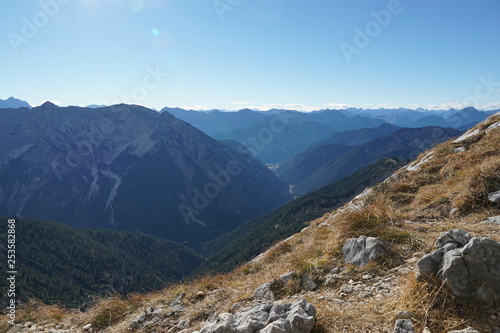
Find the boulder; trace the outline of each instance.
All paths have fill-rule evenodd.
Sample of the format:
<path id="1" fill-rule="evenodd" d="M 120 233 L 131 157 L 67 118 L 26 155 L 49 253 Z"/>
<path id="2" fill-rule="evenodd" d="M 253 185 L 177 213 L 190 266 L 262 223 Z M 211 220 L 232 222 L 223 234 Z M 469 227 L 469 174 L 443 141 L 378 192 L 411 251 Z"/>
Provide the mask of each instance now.
<path id="1" fill-rule="evenodd" d="M 398 319 L 395 324 L 395 326 L 393 332 L 394 333 L 416 333 L 416 331 L 410 319 Z"/>
<path id="2" fill-rule="evenodd" d="M 228 333 L 232 332 L 247 333 L 252 333 L 256 332 L 263 333 L 309 333 L 314 328 L 315 322 L 316 308 L 311 304 L 306 302 L 305 299 L 300 299 L 292 303 L 282 304 L 281 302 L 261 301 L 257 301 L 233 315 L 228 313 L 224 313 L 219 315 L 216 321 L 207 323 L 199 333 Z"/>
<path id="3" fill-rule="evenodd" d="M 253 293 L 253 296 L 255 300 L 259 300 L 274 301 L 275 297 L 271 289 L 272 283 L 266 283 L 256 288 Z"/>
<path id="4" fill-rule="evenodd" d="M 440 248 L 422 258 L 417 264 L 420 276 L 424 278 L 429 277 L 435 277 L 446 282 L 452 294 L 458 298 L 486 310 L 490 309 L 494 310 L 500 302 L 500 242 L 487 238 L 472 237 L 463 246 L 464 236 L 469 234 L 464 231 L 457 232 L 452 230 L 446 235 L 442 235 L 436 243 Z M 444 244 L 444 240 L 450 240 Z M 458 234 L 463 235 L 457 238 Z"/>
<path id="5" fill-rule="evenodd" d="M 359 238 L 353 238 L 346 240 L 342 250 L 343 256 L 344 261 L 359 267 L 366 265 L 370 261 L 376 259 L 389 252 L 389 245 L 384 241 L 380 238 L 360 236 Z"/>
<path id="6" fill-rule="evenodd" d="M 500 216 L 493 216 L 495 217 L 491 217 L 485 221 L 484 222 L 484 223 L 499 224 L 500 226 Z"/>
<path id="7" fill-rule="evenodd" d="M 456 243 L 460 246 L 464 246 L 468 243 L 471 238 L 470 234 L 467 231 L 459 229 L 452 229 L 447 232 L 442 233 L 435 243 L 436 248 L 440 248 L 444 246 L 446 244 L 451 242 Z"/>
<path id="8" fill-rule="evenodd" d="M 302 275 L 301 280 L 301 284 L 304 289 L 309 291 L 313 291 L 317 289 L 318 286 L 312 277 L 308 275 Z"/>
<path id="9" fill-rule="evenodd" d="M 499 204 L 500 202 L 500 190 L 498 191 L 489 193 L 488 196 L 488 200 L 493 203 L 495 204 Z"/>
<path id="10" fill-rule="evenodd" d="M 462 330 L 457 330 L 449 331 L 446 333 L 478 333 L 480 332 L 475 329 L 470 327 Z"/>

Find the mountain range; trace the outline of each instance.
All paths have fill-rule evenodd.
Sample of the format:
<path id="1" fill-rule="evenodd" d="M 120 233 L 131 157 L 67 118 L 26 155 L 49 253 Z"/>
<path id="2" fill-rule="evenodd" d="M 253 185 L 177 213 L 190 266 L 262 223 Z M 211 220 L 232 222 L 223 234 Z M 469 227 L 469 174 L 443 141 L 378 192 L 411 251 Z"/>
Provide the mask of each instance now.
<path id="1" fill-rule="evenodd" d="M 269 211 L 290 200 L 288 187 L 257 159 L 244 149 L 237 150 L 212 138 L 168 113 L 160 113 L 138 106 L 121 105 L 93 109 L 74 107 L 60 108 L 48 102 L 37 108 L 0 109 L 0 211 L 5 215 L 13 215 L 55 221 L 78 227 L 136 230 L 168 239 L 195 245 L 236 227 L 245 221 Z"/>
<path id="2" fill-rule="evenodd" d="M 275 171 L 282 180 L 293 186 L 294 194 L 302 194 L 334 182 L 360 169 L 381 159 L 390 157 L 400 160 L 408 160 L 414 158 L 423 151 L 437 144 L 458 136 L 461 132 L 452 128 L 429 127 L 421 128 L 406 128 L 400 129 L 388 135 L 375 139 L 354 147 L 336 143 L 320 145 L 298 155 L 289 162 L 282 165 Z M 358 138 L 354 140 L 348 140 L 354 132 L 348 132 L 345 140 L 340 141 L 353 144 L 360 143 L 378 135 L 384 135 L 384 131 L 373 129 L 369 131 L 361 130 Z M 362 140 L 364 133 L 366 140 Z M 390 131 L 394 130 L 392 126 Z"/>

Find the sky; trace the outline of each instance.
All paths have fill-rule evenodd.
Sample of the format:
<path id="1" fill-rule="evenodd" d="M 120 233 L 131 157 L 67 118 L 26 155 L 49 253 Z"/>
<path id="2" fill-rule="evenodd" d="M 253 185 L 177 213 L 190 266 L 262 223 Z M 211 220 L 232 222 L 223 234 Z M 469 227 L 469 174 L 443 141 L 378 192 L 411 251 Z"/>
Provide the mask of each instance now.
<path id="1" fill-rule="evenodd" d="M 396 107 L 445 109 L 470 105 L 483 109 L 500 109 L 500 0 L 361 0 L 100 0 L 48 0 L 30 1 L 4 0 L 0 5 L 0 98 L 17 97 L 35 106 L 49 100 L 61 105 L 115 104 L 120 103 L 140 104 L 151 108 L 180 107 L 195 109 L 256 109 L 285 108 L 306 111 L 328 108 L 359 107 L 363 108 Z"/>

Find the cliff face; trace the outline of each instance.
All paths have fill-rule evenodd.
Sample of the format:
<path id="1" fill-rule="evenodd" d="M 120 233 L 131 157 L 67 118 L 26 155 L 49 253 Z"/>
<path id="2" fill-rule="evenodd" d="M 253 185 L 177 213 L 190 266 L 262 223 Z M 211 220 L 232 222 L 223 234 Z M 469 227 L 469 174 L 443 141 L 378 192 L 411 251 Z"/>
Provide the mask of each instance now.
<path id="1" fill-rule="evenodd" d="M 47 103 L 35 109 L 0 110 L 0 179 L 0 211 L 5 215 L 13 215 L 57 221 L 80 227 L 109 228 L 141 231 L 177 241 L 196 243 L 213 237 L 224 231 L 228 231 L 244 221 L 268 211 L 287 201 L 287 187 L 256 159 L 213 140 L 198 130 L 165 112 L 161 114 L 141 107 L 124 105 L 93 109 L 71 107 L 63 108 Z"/>

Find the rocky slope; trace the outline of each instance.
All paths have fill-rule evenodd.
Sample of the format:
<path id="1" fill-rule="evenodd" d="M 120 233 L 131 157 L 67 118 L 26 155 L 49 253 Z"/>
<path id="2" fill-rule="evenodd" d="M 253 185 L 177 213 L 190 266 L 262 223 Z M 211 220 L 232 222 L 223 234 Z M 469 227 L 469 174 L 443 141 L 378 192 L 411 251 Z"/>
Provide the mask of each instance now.
<path id="1" fill-rule="evenodd" d="M 498 305 L 494 303 L 498 296 L 496 269 L 500 260 L 498 252 L 500 201 L 500 113 L 485 121 L 455 140 L 438 145 L 401 169 L 384 182 L 366 191 L 341 208 L 334 210 L 311 222 L 309 228 L 278 243 L 253 260 L 226 275 L 206 276 L 169 287 L 158 293 L 125 298 L 115 297 L 102 300 L 100 304 L 84 313 L 69 313 L 58 308 L 30 305 L 18 312 L 19 331 L 43 329 L 66 332 L 225 332 L 310 332 L 314 321 L 313 332 L 458 332 L 498 332 L 500 328 Z M 469 288 L 460 289 L 470 293 L 464 297 L 457 293 L 454 286 L 443 282 L 439 275 L 429 279 L 416 276 L 425 254 L 444 253 L 443 247 L 449 250 L 443 257 L 446 262 L 436 261 L 437 268 L 449 262 L 457 263 L 443 274 L 455 277 L 453 270 L 462 271 L 465 256 L 474 248 L 483 250 L 475 252 L 474 280 L 489 288 L 489 301 L 478 307 Z M 467 233 L 474 238 L 461 237 Z"/>
<path id="2" fill-rule="evenodd" d="M 271 210 L 289 200 L 288 188 L 260 162 L 244 151 L 239 151 L 218 142 L 166 112 L 161 114 L 139 106 L 121 105 L 92 109 L 73 107 L 61 108 L 49 103 L 33 109 L 0 109 L 0 213 L 55 221 L 80 227 L 109 228 L 124 230 L 138 230 L 157 236 L 194 245 L 230 230 L 246 220 Z"/>

